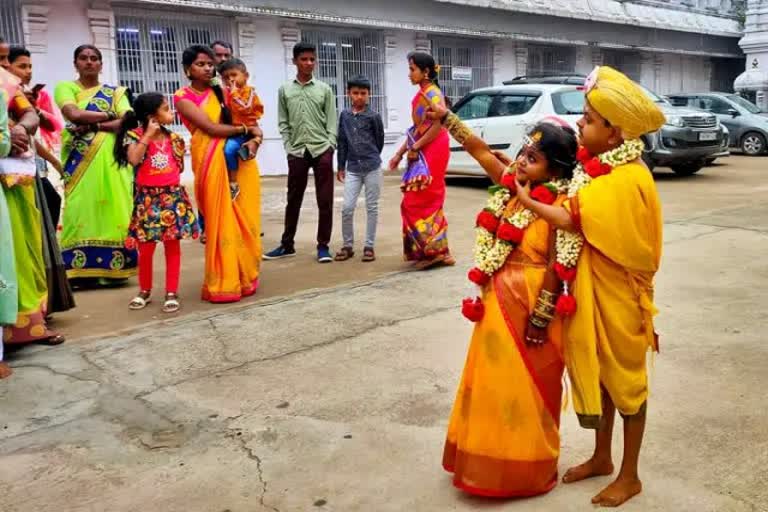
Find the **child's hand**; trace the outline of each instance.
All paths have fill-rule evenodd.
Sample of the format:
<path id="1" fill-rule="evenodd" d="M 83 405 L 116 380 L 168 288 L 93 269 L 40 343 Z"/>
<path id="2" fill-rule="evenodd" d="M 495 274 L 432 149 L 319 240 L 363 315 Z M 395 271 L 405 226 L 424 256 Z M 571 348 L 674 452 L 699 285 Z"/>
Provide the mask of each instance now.
<path id="1" fill-rule="evenodd" d="M 345 170 L 341 169 L 339 169 L 337 173 L 337 179 L 340 183 L 344 183 L 345 179 Z"/>
<path id="2" fill-rule="evenodd" d="M 517 179 L 515 180 L 516 188 L 516 195 L 520 202 L 524 207 L 529 207 L 534 202 L 530 195 L 530 181 L 523 184 Z"/>
<path id="3" fill-rule="evenodd" d="M 259 144 L 254 140 L 250 140 L 242 145 L 243 146 L 247 148 L 248 148 L 248 159 L 252 159 L 255 158 L 259 148 Z"/>
<path id="4" fill-rule="evenodd" d="M 152 138 L 158 134 L 159 134 L 161 130 L 161 126 L 155 118 L 151 118 L 148 123 L 147 127 L 146 134 L 148 138 Z"/>

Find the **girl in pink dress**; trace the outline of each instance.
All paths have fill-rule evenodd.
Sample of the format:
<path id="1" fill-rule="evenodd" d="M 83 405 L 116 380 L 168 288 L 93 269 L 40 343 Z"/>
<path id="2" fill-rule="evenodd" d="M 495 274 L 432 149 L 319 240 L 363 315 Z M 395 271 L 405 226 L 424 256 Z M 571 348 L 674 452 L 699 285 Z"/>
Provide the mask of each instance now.
<path id="1" fill-rule="evenodd" d="M 125 115 L 118 136 L 118 142 L 115 147 L 115 157 L 121 165 L 131 164 L 135 170 L 135 183 L 134 208 L 126 243 L 127 248 L 138 248 L 140 293 L 128 304 L 131 310 L 144 309 L 151 301 L 153 255 L 158 242 L 163 242 L 166 262 L 166 293 L 163 312 L 172 314 L 181 308 L 177 295 L 180 275 L 180 261 L 181 257 L 180 240 L 199 237 L 199 229 L 192 205 L 180 179 L 184 164 L 184 140 L 164 127 L 173 123 L 174 117 L 167 99 L 160 93 L 144 93 L 137 98 L 133 105 L 134 111 Z"/>

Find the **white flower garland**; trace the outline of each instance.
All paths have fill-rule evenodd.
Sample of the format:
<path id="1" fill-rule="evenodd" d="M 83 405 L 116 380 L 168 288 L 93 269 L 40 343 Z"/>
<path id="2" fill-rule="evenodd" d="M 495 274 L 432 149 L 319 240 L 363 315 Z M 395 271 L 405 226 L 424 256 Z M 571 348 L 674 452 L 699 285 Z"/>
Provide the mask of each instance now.
<path id="1" fill-rule="evenodd" d="M 482 227 L 476 227 L 476 239 L 473 253 L 477 268 L 489 276 L 497 272 L 504 264 L 514 248 L 515 244 L 496 238 L 496 234 L 490 232 Z M 535 220 L 536 216 L 532 211 L 526 208 L 515 211 L 505 219 L 501 219 L 512 197 L 511 190 L 499 184 L 490 188 L 491 192 L 485 210 L 490 212 L 501 222 L 505 221 L 523 231 Z M 556 180 L 543 185 L 554 188 L 559 195 L 568 191 L 568 180 Z M 504 174 L 511 174 L 515 171 L 510 167 Z"/>
<path id="2" fill-rule="evenodd" d="M 567 268 L 571 268 L 576 266 L 582 248 L 584 244 L 584 238 L 580 233 L 556 230 L 556 261 Z M 621 146 L 598 156 L 599 161 L 613 169 L 636 160 L 641 157 L 646 145 L 639 139 L 633 139 L 624 142 Z M 575 169 L 567 191 L 568 198 L 575 197 L 581 189 L 590 184 L 593 179 L 584 169 L 583 163 L 579 163 Z"/>

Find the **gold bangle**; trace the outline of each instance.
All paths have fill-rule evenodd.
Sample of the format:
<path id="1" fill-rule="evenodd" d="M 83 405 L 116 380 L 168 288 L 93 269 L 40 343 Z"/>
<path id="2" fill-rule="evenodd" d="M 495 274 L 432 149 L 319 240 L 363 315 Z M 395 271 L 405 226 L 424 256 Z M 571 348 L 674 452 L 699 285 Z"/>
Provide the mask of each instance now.
<path id="1" fill-rule="evenodd" d="M 531 316 L 529 320 L 530 323 L 536 327 L 542 329 L 546 328 L 549 324 L 549 321 L 538 317 L 536 316 Z"/>
<path id="2" fill-rule="evenodd" d="M 451 135 L 459 144 L 463 145 L 470 137 L 474 135 L 471 129 L 463 123 L 455 113 L 450 113 L 446 119 L 445 127 Z"/>
<path id="3" fill-rule="evenodd" d="M 244 135 L 248 133 L 248 129 L 246 125 L 245 124 L 241 124 L 241 129 L 242 127 L 243 132 L 242 134 Z"/>
<path id="4" fill-rule="evenodd" d="M 543 299 L 549 302 L 553 302 L 556 298 L 557 295 L 547 290 L 542 289 L 538 298 Z"/>

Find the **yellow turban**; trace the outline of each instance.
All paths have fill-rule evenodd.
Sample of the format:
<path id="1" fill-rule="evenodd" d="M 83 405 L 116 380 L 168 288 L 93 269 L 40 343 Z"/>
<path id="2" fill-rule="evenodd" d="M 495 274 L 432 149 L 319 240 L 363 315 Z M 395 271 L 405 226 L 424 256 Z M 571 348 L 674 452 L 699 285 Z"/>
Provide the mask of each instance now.
<path id="1" fill-rule="evenodd" d="M 635 139 L 644 134 L 656 131 L 664 125 L 665 121 L 664 115 L 658 107 L 638 85 L 622 73 L 608 66 L 600 66 L 589 76 L 585 85 L 586 89 L 586 97 L 590 104 L 598 113 L 615 127 L 620 128 L 625 139 Z"/>

